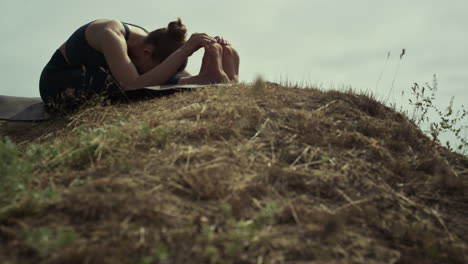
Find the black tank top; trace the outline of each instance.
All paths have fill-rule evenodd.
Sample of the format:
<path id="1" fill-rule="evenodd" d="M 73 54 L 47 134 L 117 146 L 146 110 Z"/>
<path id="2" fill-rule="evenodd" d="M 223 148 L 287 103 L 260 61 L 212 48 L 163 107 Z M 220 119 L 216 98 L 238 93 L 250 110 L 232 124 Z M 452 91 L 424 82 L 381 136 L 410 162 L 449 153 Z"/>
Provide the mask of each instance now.
<path id="1" fill-rule="evenodd" d="M 83 66 L 93 68 L 97 68 L 102 67 L 108 69 L 107 63 L 103 54 L 90 46 L 87 41 L 85 35 L 85 31 L 88 26 L 95 21 L 92 21 L 82 26 L 74 32 L 66 42 L 66 55 L 71 67 L 79 67 Z M 125 29 L 125 38 L 127 41 L 130 33 L 128 25 L 134 26 L 142 29 L 148 33 L 146 29 L 140 26 L 128 23 L 122 22 Z"/>

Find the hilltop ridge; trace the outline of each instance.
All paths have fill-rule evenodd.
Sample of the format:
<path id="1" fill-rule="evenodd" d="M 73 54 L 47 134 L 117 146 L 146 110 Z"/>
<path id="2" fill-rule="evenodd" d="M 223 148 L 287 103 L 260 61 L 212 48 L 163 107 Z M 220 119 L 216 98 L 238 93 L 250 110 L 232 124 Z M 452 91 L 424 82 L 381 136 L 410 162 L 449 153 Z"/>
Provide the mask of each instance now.
<path id="1" fill-rule="evenodd" d="M 7 263 L 332 263 L 467 263 L 468 256 L 468 158 L 448 150 L 434 142 L 406 117 L 368 96 L 350 91 L 327 91 L 286 87 L 272 83 L 257 82 L 254 86 L 239 84 L 232 87 L 211 87 L 128 104 L 87 107 L 63 119 L 37 123 L 1 123 L 0 137 L 9 136 L 13 142 L 4 143 L 3 188 L 10 190 L 0 201 L 0 258 Z"/>

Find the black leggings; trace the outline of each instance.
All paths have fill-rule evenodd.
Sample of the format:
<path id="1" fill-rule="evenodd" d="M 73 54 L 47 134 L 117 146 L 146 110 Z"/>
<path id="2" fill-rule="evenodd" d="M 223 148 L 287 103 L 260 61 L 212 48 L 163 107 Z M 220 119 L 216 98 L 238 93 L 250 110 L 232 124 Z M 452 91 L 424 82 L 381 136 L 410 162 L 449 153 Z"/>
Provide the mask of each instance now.
<path id="1" fill-rule="evenodd" d="M 46 104 L 67 105 L 72 105 L 79 104 L 83 99 L 88 98 L 94 94 L 110 94 L 121 93 L 121 89 L 114 81 L 108 70 L 102 67 L 96 68 L 84 67 L 73 67 L 69 66 L 61 52 L 58 49 L 54 54 L 49 62 L 45 67 L 42 72 L 39 85 L 41 98 Z"/>
<path id="2" fill-rule="evenodd" d="M 86 99 L 94 95 L 102 95 L 115 97 L 123 95 L 123 91 L 116 83 L 109 70 L 102 67 L 95 68 L 82 66 L 82 68 L 72 67 L 68 64 L 60 50 L 57 50 L 43 70 L 40 79 L 40 95 L 43 101 L 47 104 L 73 106 L 78 105 Z M 166 85 L 177 84 L 180 78 L 191 76 L 186 74 L 176 74 L 165 83 Z M 66 92 L 67 88 L 72 88 L 70 89 Z"/>

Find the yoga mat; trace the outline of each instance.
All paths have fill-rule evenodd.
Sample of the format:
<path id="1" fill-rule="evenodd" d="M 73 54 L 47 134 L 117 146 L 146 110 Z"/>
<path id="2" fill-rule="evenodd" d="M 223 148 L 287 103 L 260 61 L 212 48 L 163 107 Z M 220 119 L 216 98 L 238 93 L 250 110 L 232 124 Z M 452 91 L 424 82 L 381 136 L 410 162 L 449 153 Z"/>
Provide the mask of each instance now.
<path id="1" fill-rule="evenodd" d="M 0 119 L 6 120 L 19 121 L 37 121 L 49 119 L 49 115 L 46 110 L 44 104 L 40 98 L 28 98 L 24 97 L 4 96 L 0 96 Z"/>
<path id="2" fill-rule="evenodd" d="M 154 86 L 143 88 L 145 89 L 157 91 L 162 91 L 180 89 L 193 89 L 205 87 L 216 86 L 216 87 L 221 86 L 230 86 L 233 84 L 225 84 L 205 85 L 200 85 L 192 84 L 180 85 L 174 84 L 176 85 L 172 85 Z"/>
<path id="3" fill-rule="evenodd" d="M 6 96 L 0 95 L 0 120 L 19 121 L 37 121 L 46 120 L 50 118 L 50 114 L 48 113 L 44 104 L 40 98 L 17 97 L 13 96 Z M 193 89 L 205 87 L 209 87 L 211 85 L 166 85 L 162 86 L 155 86 L 143 88 L 142 90 L 146 89 L 154 91 L 167 91 L 181 89 Z M 229 86 L 232 84 L 218 84 L 213 86 Z"/>

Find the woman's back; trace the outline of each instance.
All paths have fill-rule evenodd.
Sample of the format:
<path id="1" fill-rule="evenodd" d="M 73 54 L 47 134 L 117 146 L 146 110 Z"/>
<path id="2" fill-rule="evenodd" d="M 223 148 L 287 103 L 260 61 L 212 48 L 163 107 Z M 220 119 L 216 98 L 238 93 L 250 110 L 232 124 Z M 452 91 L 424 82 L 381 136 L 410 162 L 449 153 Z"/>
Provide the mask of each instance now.
<path id="1" fill-rule="evenodd" d="M 81 67 L 82 65 L 95 68 L 100 67 L 108 68 L 106 60 L 100 48 L 100 41 L 101 31 L 106 29 L 107 27 L 115 25 L 115 20 L 95 20 L 82 26 L 73 33 L 66 42 L 63 49 L 61 50 L 71 67 Z M 148 31 L 142 27 L 132 24 L 118 21 L 123 26 L 123 30 L 122 34 L 128 42 L 131 32 L 130 27 L 134 30 L 134 34 L 146 34 L 147 36 Z M 120 31 L 122 29 L 116 29 Z"/>

